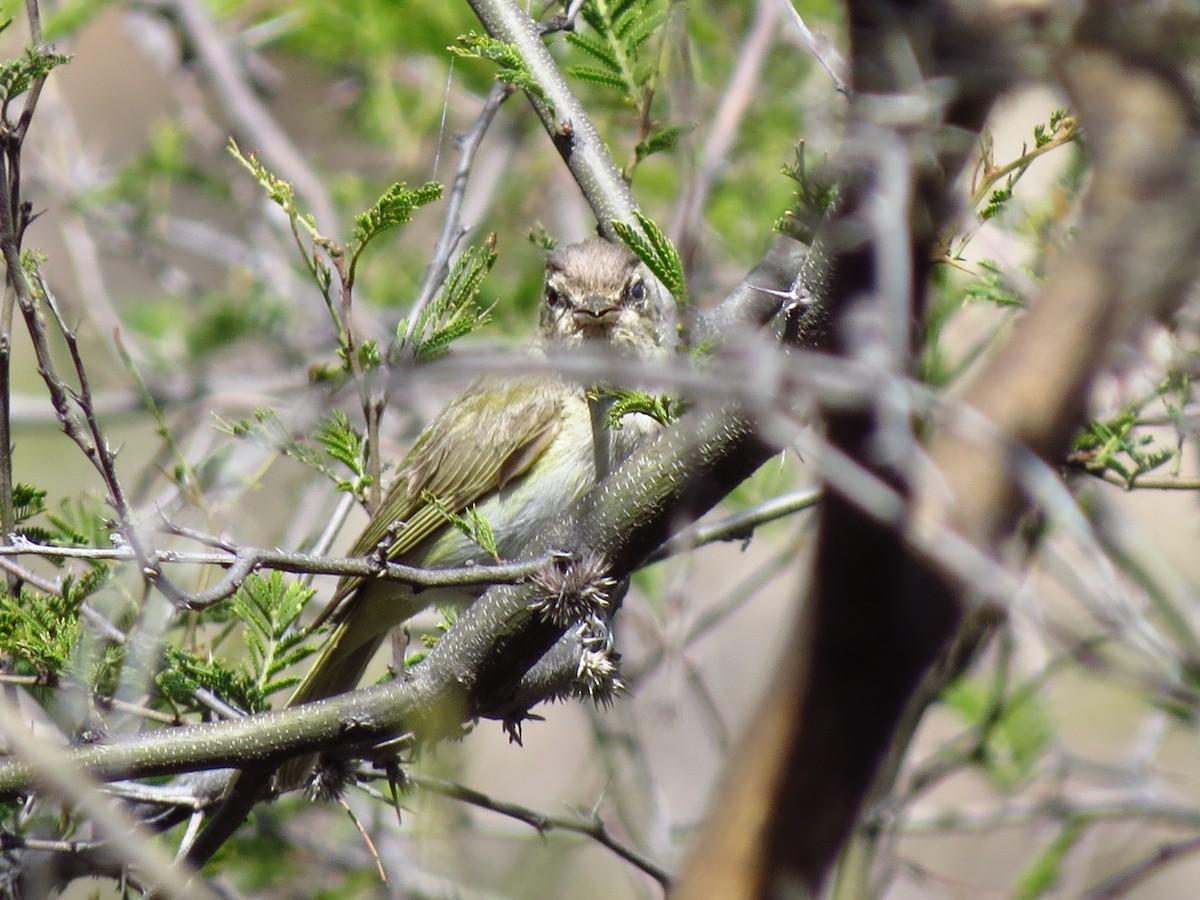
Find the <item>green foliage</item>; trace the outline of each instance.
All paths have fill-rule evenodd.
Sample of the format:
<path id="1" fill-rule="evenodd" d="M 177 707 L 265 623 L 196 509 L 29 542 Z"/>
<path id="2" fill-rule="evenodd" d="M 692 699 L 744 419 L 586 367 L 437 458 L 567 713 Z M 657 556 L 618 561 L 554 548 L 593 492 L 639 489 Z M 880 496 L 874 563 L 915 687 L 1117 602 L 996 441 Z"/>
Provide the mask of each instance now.
<path id="1" fill-rule="evenodd" d="M 298 235 L 298 229 L 304 231 L 313 239 L 321 239 L 312 215 L 301 211 L 297 205 L 294 189 L 291 184 L 277 177 L 259 161 L 256 154 L 244 155 L 234 140 L 230 139 L 229 152 L 255 179 L 266 193 L 268 198 L 280 208 L 287 215 L 294 234 Z"/>
<path id="2" fill-rule="evenodd" d="M 1140 433 L 1137 429 L 1140 404 L 1125 408 L 1107 420 L 1090 419 L 1075 440 L 1070 461 L 1095 474 L 1113 472 L 1123 480 L 1128 488 L 1134 487 L 1138 477 L 1159 467 L 1177 455 L 1174 448 L 1157 446 L 1153 436 Z"/>
<path id="3" fill-rule="evenodd" d="M 244 670 L 236 670 L 221 659 L 210 656 L 203 656 L 183 647 L 167 644 L 164 648 L 162 666 L 155 676 L 155 682 L 162 697 L 176 709 L 192 709 L 195 705 L 194 694 L 201 689 L 209 690 L 228 702 L 248 712 L 258 711 L 261 699 L 255 690 L 254 681 Z"/>
<path id="4" fill-rule="evenodd" d="M 34 82 L 47 76 L 53 69 L 70 61 L 70 55 L 53 52 L 47 49 L 30 47 L 18 58 L 0 63 L 0 101 L 4 102 L 5 110 L 11 101 L 27 91 Z"/>
<path id="5" fill-rule="evenodd" d="M 1052 112 L 1046 124 L 1038 124 L 1034 126 L 1033 132 L 1035 147 L 1040 149 L 1050 144 L 1063 128 L 1074 130 L 1074 124 L 1068 111 L 1060 108 Z"/>
<path id="6" fill-rule="evenodd" d="M 487 519 L 480 514 L 474 505 L 469 507 L 460 514 L 455 512 L 432 493 L 423 492 L 423 500 L 436 509 L 446 522 L 456 528 L 470 540 L 483 549 L 491 557 L 496 560 L 500 559 L 494 532 Z"/>
<path id="7" fill-rule="evenodd" d="M 1027 781 L 1047 752 L 1054 737 L 1050 718 L 1039 693 L 1031 690 L 1016 690 L 995 709 L 992 683 L 982 680 L 960 679 L 943 693 L 942 702 L 966 722 L 982 729 L 981 753 L 976 761 L 984 773 L 998 789 L 1008 792 L 1014 791 Z"/>
<path id="8" fill-rule="evenodd" d="M 365 444 L 361 435 L 352 428 L 344 412 L 335 409 L 317 428 L 314 437 L 324 450 L 324 454 L 309 444 L 292 436 L 275 411 L 261 407 L 255 410 L 254 418 L 233 422 L 217 418 L 217 426 L 222 432 L 283 454 L 296 460 L 333 481 L 340 490 L 360 494 L 372 483 L 367 471 Z M 328 463 L 327 458 L 346 466 L 354 476 L 348 480 L 340 477 Z"/>
<path id="9" fill-rule="evenodd" d="M 46 508 L 45 503 L 46 491 L 21 483 L 13 485 L 12 497 L 15 533 L 34 543 L 51 543 L 52 533 L 46 528 L 28 524 L 28 520 L 44 512 Z"/>
<path id="10" fill-rule="evenodd" d="M 635 146 L 635 155 L 638 162 L 654 154 L 672 150 L 677 146 L 680 139 L 693 131 L 696 127 L 693 122 L 679 125 L 671 125 L 656 129 Z"/>
<path id="11" fill-rule="evenodd" d="M 990 197 L 985 205 L 980 211 L 980 216 L 982 220 L 986 221 L 994 217 L 999 214 L 1013 197 L 1013 189 L 1007 186 L 1004 188 L 992 191 Z"/>
<path id="12" fill-rule="evenodd" d="M 189 650 L 169 645 L 165 649 L 164 665 L 155 678 L 164 697 L 175 706 L 189 708 L 194 705 L 193 696 L 201 688 L 208 689 L 249 713 L 267 709 L 269 696 L 298 682 L 298 676 L 279 677 L 281 672 L 315 652 L 316 648 L 304 643 L 307 633 L 294 627 L 305 603 L 315 592 L 296 581 L 285 583 L 279 571 L 264 577 L 254 574 L 248 577 L 230 603 L 235 615 L 245 626 L 243 636 L 249 662 L 235 667 L 220 659 L 202 656 Z"/>
<path id="13" fill-rule="evenodd" d="M 45 43 L 50 44 L 63 37 L 73 34 L 90 22 L 109 4 L 111 0 L 69 0 L 48 9 L 43 9 L 42 14 L 43 39 Z"/>
<path id="14" fill-rule="evenodd" d="M 90 547 L 103 546 L 109 541 L 111 533 L 111 524 L 97 498 L 89 495 L 83 495 L 61 501 L 58 512 L 47 512 L 46 517 L 51 526 L 51 536 L 52 542 L 62 546 Z"/>
<path id="15" fill-rule="evenodd" d="M 306 603 L 316 591 L 294 580 L 285 584 L 281 572 L 273 571 L 265 577 L 251 574 L 231 601 L 236 614 L 245 624 L 244 640 L 250 657 L 254 688 L 262 700 L 276 692 L 299 682 L 299 676 L 278 677 L 283 670 L 299 662 L 316 651 L 316 647 L 303 644 L 307 633 L 294 627 Z"/>
<path id="16" fill-rule="evenodd" d="M 980 155 L 972 191 L 972 204 L 978 208 L 981 221 L 994 220 L 1010 207 L 1014 198 L 1015 187 L 1037 158 L 1059 147 L 1073 142 L 1078 134 L 1075 119 L 1065 110 L 1060 109 L 1053 112 L 1046 123 L 1039 123 L 1033 127 L 1033 146 L 1024 143 L 1016 158 L 1004 164 L 997 164 L 993 154 L 993 142 L 989 134 L 984 134 L 980 141 Z M 951 254 L 952 258 L 961 258 L 975 232 L 970 232 L 962 236 Z"/>
<path id="17" fill-rule="evenodd" d="M 263 339 L 278 332 L 286 325 L 285 308 L 265 295 L 235 296 L 222 292 L 200 298 L 191 305 L 191 321 L 187 322 L 183 337 L 186 348 L 191 355 L 198 357 L 228 348 L 232 344 L 243 339 Z"/>
<path id="18" fill-rule="evenodd" d="M 550 251 L 556 248 L 559 242 L 549 234 L 542 224 L 538 221 L 531 229 L 527 236 L 530 243 L 546 251 Z"/>
<path id="19" fill-rule="evenodd" d="M 282 453 L 331 478 L 336 478 L 318 452 L 309 445 L 293 437 L 275 411 L 260 406 L 255 411 L 253 419 L 244 419 L 233 422 L 216 417 L 218 430 L 233 437 L 246 440 L 265 448 Z"/>
<path id="20" fill-rule="evenodd" d="M 1025 307 L 1025 300 L 993 260 L 984 259 L 979 262 L 980 276 L 966 287 L 966 297 L 1003 307 Z"/>
<path id="21" fill-rule="evenodd" d="M 319 426 L 313 436 L 324 449 L 328 456 L 348 468 L 354 476 L 352 480 L 337 480 L 338 490 L 358 493 L 371 483 L 367 470 L 366 447 L 362 435 L 350 426 L 348 417 L 342 410 L 335 409 Z"/>
<path id="22" fill-rule="evenodd" d="M 638 209 L 633 212 L 639 228 L 620 221 L 614 221 L 612 225 L 618 236 L 645 264 L 675 298 L 681 310 L 687 306 L 687 290 L 682 261 L 676 249 L 659 226 Z"/>
<path id="23" fill-rule="evenodd" d="M 356 258 L 371 241 L 389 229 L 409 222 L 415 210 L 441 198 L 444 186 L 439 183 L 430 181 L 411 191 L 403 181 L 391 185 L 368 210 L 356 216 L 353 237 L 356 246 L 351 257 Z"/>
<path id="24" fill-rule="evenodd" d="M 551 104 L 540 84 L 535 80 L 527 63 L 515 46 L 491 37 L 471 31 L 456 38 L 455 43 L 447 48 L 453 53 L 464 58 L 486 59 L 497 63 L 500 67 L 495 76 L 496 80 L 524 90 L 544 103 Z"/>
<path id="25" fill-rule="evenodd" d="M 658 3 L 648 0 L 587 0 L 581 9 L 581 16 L 596 35 L 577 30 L 567 33 L 567 41 L 588 55 L 597 65 L 575 65 L 567 70 L 569 74 L 581 80 L 616 90 L 629 105 L 640 108 L 647 84 L 655 73 L 656 61 L 648 63 L 639 57 L 643 46 L 665 21 L 665 14 Z"/>
<path id="26" fill-rule="evenodd" d="M 414 358 L 419 361 L 429 361 L 445 354 L 452 342 L 476 330 L 490 320 L 490 309 L 482 308 L 477 301 L 483 281 L 492 269 L 497 259 L 495 234 L 489 236 L 481 247 L 473 247 L 461 254 L 446 281 L 434 299 L 419 312 L 410 330 L 410 319 L 403 319 L 396 328 L 396 347 L 410 346 Z"/>
<path id="27" fill-rule="evenodd" d="M 72 589 L 59 596 L 31 590 L 22 590 L 18 596 L 0 593 L 0 644 L 18 674 L 30 674 L 46 677 L 59 677 L 67 667 L 81 635 L 79 608 L 86 594 L 86 590 Z"/>
<path id="28" fill-rule="evenodd" d="M 837 199 L 838 189 L 836 176 L 826 157 L 810 170 L 805 156 L 806 145 L 803 140 L 796 145 L 793 165 L 783 165 L 782 173 L 797 184 L 792 202 L 775 224 L 776 230 L 806 244 L 812 244 L 818 226 L 832 210 Z"/>
<path id="29" fill-rule="evenodd" d="M 679 418 L 678 401 L 667 395 L 655 395 L 640 391 L 606 385 L 599 385 L 588 392 L 589 398 L 601 400 L 609 399 L 613 401 L 607 412 L 606 425 L 611 428 L 622 428 L 622 418 L 629 414 L 638 413 L 646 415 L 663 425 L 670 425 Z"/>
<path id="30" fill-rule="evenodd" d="M 637 130 L 634 145 L 621 174 L 631 183 L 639 165 L 649 156 L 674 149 L 695 125 L 663 122 L 661 112 L 655 115 L 656 85 L 664 66 L 665 28 L 673 3 L 659 0 L 587 0 L 579 11 L 583 22 L 566 35 L 567 42 L 587 56 L 588 63 L 569 66 L 566 72 L 576 79 L 602 88 L 605 93 L 616 96 L 622 108 L 630 110 Z M 652 47 L 646 45 L 657 36 Z"/>
<path id="31" fill-rule="evenodd" d="M 1060 884 L 1067 855 L 1085 834 L 1087 822 L 1082 816 L 1072 816 L 1064 820 L 1057 835 L 1043 851 L 1026 868 L 1018 877 L 1012 897 L 1016 900 L 1030 900 L 1047 895 Z"/>

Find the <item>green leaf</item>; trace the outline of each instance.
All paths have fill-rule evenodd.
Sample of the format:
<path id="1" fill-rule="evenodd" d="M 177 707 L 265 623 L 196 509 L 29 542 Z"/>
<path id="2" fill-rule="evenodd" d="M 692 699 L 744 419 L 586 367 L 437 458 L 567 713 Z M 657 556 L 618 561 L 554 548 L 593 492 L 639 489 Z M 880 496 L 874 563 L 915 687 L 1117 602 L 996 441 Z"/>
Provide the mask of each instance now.
<path id="1" fill-rule="evenodd" d="M 1085 834 L 1087 822 L 1081 816 L 1071 816 L 1063 822 L 1057 835 L 1037 858 L 1033 860 L 1019 876 L 1012 895 L 1015 900 L 1030 900 L 1047 895 L 1060 884 L 1063 874 L 1063 865 L 1068 853 Z"/>
<path id="2" fill-rule="evenodd" d="M 473 32 L 456 37 L 455 43 L 447 48 L 460 57 L 486 59 L 497 63 L 500 67 L 496 74 L 496 80 L 522 89 L 534 96 L 553 109 L 552 105 L 540 83 L 534 78 L 531 70 L 515 45 Z"/>
<path id="3" fill-rule="evenodd" d="M 607 385 L 599 385 L 588 391 L 589 398 L 600 400 L 613 400 L 606 414 L 606 426 L 612 428 L 622 428 L 622 418 L 629 414 L 638 413 L 646 415 L 663 425 L 670 425 L 679 418 L 678 401 L 667 395 L 655 395 L 640 391 Z"/>
<path id="4" fill-rule="evenodd" d="M 237 617 L 245 624 L 244 640 L 250 661 L 238 673 L 238 682 L 251 686 L 245 697 L 248 710 L 255 711 L 266 707 L 265 699 L 273 693 L 292 686 L 300 680 L 297 676 L 278 677 L 281 671 L 296 664 L 318 649 L 305 642 L 309 635 L 295 627 L 305 604 L 316 591 L 294 580 L 285 583 L 281 573 L 273 570 L 267 577 L 251 574 L 230 601 Z"/>
<path id="5" fill-rule="evenodd" d="M 994 190 L 991 194 L 988 201 L 980 213 L 981 218 L 985 221 L 994 217 L 1001 212 L 1013 197 L 1013 192 L 1011 186 L 1001 189 Z"/>
<path id="6" fill-rule="evenodd" d="M 46 76 L 55 68 L 70 61 L 70 55 L 53 52 L 48 49 L 31 47 L 26 49 L 21 57 L 0 63 L 0 99 L 6 104 L 27 91 L 33 82 Z"/>
<path id="7" fill-rule="evenodd" d="M 619 76 L 598 68 L 589 66 L 574 66 L 567 69 L 569 74 L 583 81 L 594 84 L 613 88 L 623 91 L 627 88 L 625 81 Z"/>
<path id="8" fill-rule="evenodd" d="M 817 227 L 826 219 L 837 201 L 838 187 L 836 174 L 825 156 L 815 167 L 809 167 L 805 153 L 806 143 L 800 140 L 795 149 L 793 164 L 782 166 L 782 173 L 797 184 L 791 205 L 775 223 L 776 230 L 806 244 L 811 244 L 814 240 Z"/>
<path id="9" fill-rule="evenodd" d="M 262 447 L 282 453 L 336 481 L 337 477 L 314 448 L 292 436 L 275 411 L 260 407 L 255 411 L 253 420 L 245 419 L 233 422 L 215 416 L 218 430 L 231 436 L 245 440 Z"/>
<path id="10" fill-rule="evenodd" d="M 213 692 L 225 700 L 247 712 L 259 711 L 266 708 L 265 699 L 252 680 L 244 671 L 239 672 L 218 659 L 203 657 L 189 650 L 168 644 L 164 647 L 162 666 L 155 676 L 155 681 L 163 698 L 176 707 L 190 708 L 195 705 L 195 693 L 202 688 Z"/>
<path id="11" fill-rule="evenodd" d="M 13 486 L 12 504 L 16 524 L 21 524 L 34 516 L 44 512 L 46 508 L 45 503 L 46 491 L 22 483 L 18 483 Z"/>
<path id="12" fill-rule="evenodd" d="M 1002 307 L 1024 307 L 1026 302 L 993 260 L 983 259 L 978 263 L 982 273 L 977 280 L 968 285 L 965 289 L 966 296 L 972 299 L 983 301 Z"/>
<path id="13" fill-rule="evenodd" d="M 985 728 L 983 752 L 977 761 L 987 776 L 998 789 L 1009 792 L 1016 790 L 1032 776 L 1045 756 L 1054 738 L 1054 732 L 1050 717 L 1038 692 L 1015 689 L 998 710 L 991 710 L 991 684 L 982 680 L 960 679 L 943 692 L 942 702 L 961 717 L 968 725 Z M 983 722 L 983 716 L 995 716 L 993 721 Z"/>
<path id="14" fill-rule="evenodd" d="M 457 529 L 496 560 L 500 559 L 493 529 L 488 521 L 478 511 L 474 505 L 468 508 L 461 514 L 456 513 L 437 497 L 428 492 L 424 492 L 423 500 L 428 503 L 451 525 Z"/>
<path id="15" fill-rule="evenodd" d="M 624 101 L 635 108 L 643 117 L 649 113 L 645 107 L 652 99 L 645 88 L 657 71 L 658 59 L 647 65 L 640 65 L 639 48 L 660 29 L 666 17 L 661 11 L 653 10 L 650 0 L 587 0 L 581 10 L 581 17 L 595 34 L 590 34 L 577 30 L 567 36 L 568 43 L 578 48 L 600 64 L 600 68 L 578 65 L 567 68 L 569 74 L 581 80 L 613 89 L 620 93 Z"/>
<path id="16" fill-rule="evenodd" d="M 314 435 L 315 439 L 322 445 L 330 456 L 350 469 L 357 475 L 363 474 L 365 470 L 363 452 L 365 444 L 358 432 L 353 429 L 345 412 L 336 408 L 320 425 Z"/>
<path id="17" fill-rule="evenodd" d="M 295 193 L 292 185 L 276 176 L 259 161 L 256 154 L 244 155 L 234 140 L 230 139 L 229 152 L 255 179 L 266 193 L 269 199 L 283 210 L 294 228 L 299 226 L 314 239 L 321 239 L 312 215 L 302 213 L 296 203 Z"/>
<path id="18" fill-rule="evenodd" d="M 418 313 L 415 324 L 411 329 L 411 351 L 417 361 L 424 362 L 444 355 L 453 341 L 478 329 L 490 320 L 490 309 L 483 309 L 477 302 L 483 281 L 494 266 L 497 258 L 495 235 L 491 234 L 480 247 L 472 247 L 461 254 L 434 300 Z M 402 348 L 407 346 L 411 320 L 405 319 L 399 323 L 396 333 L 396 346 Z"/>
<path id="19" fill-rule="evenodd" d="M 638 209 L 633 213 L 639 228 L 620 221 L 612 222 L 614 229 L 623 242 L 639 257 L 675 298 L 681 308 L 687 304 L 686 283 L 680 256 L 660 227 Z"/>
<path id="20" fill-rule="evenodd" d="M 430 181 L 411 191 L 403 181 L 395 183 L 366 211 L 356 216 L 353 237 L 358 246 L 356 253 L 372 240 L 390 228 L 409 222 L 416 209 L 440 199 L 444 186 L 437 182 Z"/>
<path id="21" fill-rule="evenodd" d="M 696 127 L 694 123 L 668 126 L 653 131 L 642 141 L 635 146 L 635 154 L 639 161 L 653 154 L 671 150 L 676 147 L 681 137 L 693 131 Z"/>
<path id="22" fill-rule="evenodd" d="M 5 655 L 15 663 L 14 669 L 17 673 L 57 677 L 65 670 L 82 632 L 79 619 L 79 609 L 84 592 L 66 589 L 64 597 L 23 589 L 18 596 L 0 593 L 0 647 Z"/>
<path id="23" fill-rule="evenodd" d="M 615 74 L 619 74 L 621 70 L 620 63 L 607 45 L 589 35 L 578 32 L 567 32 L 567 42 L 590 55 L 604 67 Z"/>

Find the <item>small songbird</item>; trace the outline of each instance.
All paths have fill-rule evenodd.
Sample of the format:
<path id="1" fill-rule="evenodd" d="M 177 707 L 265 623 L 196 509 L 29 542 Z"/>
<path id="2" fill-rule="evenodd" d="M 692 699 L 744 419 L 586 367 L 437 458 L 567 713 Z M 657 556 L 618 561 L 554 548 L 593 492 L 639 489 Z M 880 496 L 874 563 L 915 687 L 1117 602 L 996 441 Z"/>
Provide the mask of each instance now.
<path id="1" fill-rule="evenodd" d="M 500 557 L 512 560 L 551 521 L 597 482 L 598 459 L 616 466 L 659 428 L 649 417 L 634 413 L 616 430 L 599 424 L 583 385 L 555 375 L 514 374 L 479 378 L 448 404 L 422 432 L 398 468 L 384 500 L 349 553 L 366 556 L 385 546 L 389 560 L 422 567 L 453 567 L 485 559 L 483 550 L 447 520 L 446 512 L 460 513 L 471 506 L 491 525 Z M 653 280 L 635 255 L 622 245 L 594 238 L 548 253 L 539 324 L 539 343 L 545 351 L 594 346 L 619 356 L 645 358 L 664 354 L 663 310 Z M 343 577 L 321 619 L 337 623 L 316 661 L 288 703 L 295 705 L 355 689 L 388 631 L 430 605 L 466 605 L 482 594 L 482 587 L 414 590 L 395 581 Z M 282 791 L 302 782 L 314 760 L 303 758 L 286 763 L 275 780 Z"/>
<path id="2" fill-rule="evenodd" d="M 352 549 L 351 555 L 369 555 L 385 545 L 389 560 L 422 567 L 453 567 L 484 558 L 484 551 L 447 520 L 447 512 L 460 513 L 472 506 L 491 526 L 501 558 L 512 559 L 574 501 L 660 429 L 658 422 L 638 412 L 625 416 L 619 429 L 605 427 L 602 405 L 589 399 L 585 385 L 553 374 L 485 376 L 472 383 L 425 428 L 399 466 L 385 498 Z M 590 347 L 623 358 L 651 358 L 667 354 L 664 309 L 653 278 L 633 253 L 623 246 L 594 238 L 548 253 L 539 324 L 539 348 L 544 352 Z M 407 585 L 381 579 L 343 578 L 339 581 L 332 602 L 319 618 L 336 624 L 315 663 L 287 703 L 292 706 L 353 690 L 390 630 L 430 605 L 468 605 L 482 593 L 482 587 L 414 590 Z M 241 824 L 266 787 L 271 774 L 261 771 L 234 776 L 222 801 L 186 855 L 192 866 L 201 867 Z M 275 772 L 272 785 L 278 793 L 307 783 L 317 760 L 309 755 L 289 760 Z"/>

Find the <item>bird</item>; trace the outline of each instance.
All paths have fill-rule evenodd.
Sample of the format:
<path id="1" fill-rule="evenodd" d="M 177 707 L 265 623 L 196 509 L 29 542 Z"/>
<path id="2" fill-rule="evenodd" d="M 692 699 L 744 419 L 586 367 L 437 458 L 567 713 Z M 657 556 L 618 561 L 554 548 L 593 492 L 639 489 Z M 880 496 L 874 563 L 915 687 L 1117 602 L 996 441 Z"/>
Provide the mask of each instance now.
<path id="1" fill-rule="evenodd" d="M 631 413 L 619 428 L 604 428 L 584 384 L 559 375 L 513 373 L 478 377 L 425 427 L 397 468 L 384 499 L 349 552 L 353 557 L 383 552 L 390 561 L 421 567 L 455 567 L 485 560 L 485 551 L 448 518 L 471 507 L 489 524 L 501 559 L 514 559 L 542 529 L 605 474 L 653 436 L 661 425 L 642 413 Z M 540 353 L 600 349 L 619 357 L 645 359 L 666 354 L 663 307 L 653 278 L 638 257 L 624 245 L 593 238 L 548 252 L 535 349 Z M 289 707 L 353 690 L 362 679 L 373 656 L 391 630 L 429 606 L 466 606 L 484 592 L 482 587 L 423 589 L 384 579 L 343 576 L 316 624 L 330 622 L 334 627 L 317 658 L 288 701 Z M 277 792 L 300 786 L 313 769 L 314 757 L 299 757 L 284 764 L 274 777 Z"/>
<path id="2" fill-rule="evenodd" d="M 657 434 L 663 424 L 638 411 L 622 417 L 620 428 L 606 428 L 606 403 L 590 396 L 586 385 L 561 375 L 518 373 L 481 376 L 465 388 L 421 432 L 397 468 L 386 495 L 351 549 L 351 555 L 371 555 L 383 548 L 388 560 L 421 567 L 456 567 L 484 558 L 484 550 L 448 520 L 471 507 L 490 524 L 499 556 L 512 560 L 576 499 Z M 637 256 L 624 245 L 593 238 L 548 251 L 534 352 L 545 354 L 595 350 L 623 359 L 653 359 L 670 353 L 666 311 L 657 282 Z M 482 586 L 417 590 L 387 579 L 344 576 L 339 580 L 331 600 L 314 624 L 332 623 L 332 631 L 286 705 L 292 707 L 356 689 L 370 661 L 391 630 L 430 605 L 468 605 L 483 593 Z M 309 785 L 311 794 L 322 793 L 315 754 L 288 759 L 274 771 L 239 772 L 231 779 L 216 810 L 185 854 L 190 865 L 200 868 L 236 830 L 268 788 L 275 794 Z"/>

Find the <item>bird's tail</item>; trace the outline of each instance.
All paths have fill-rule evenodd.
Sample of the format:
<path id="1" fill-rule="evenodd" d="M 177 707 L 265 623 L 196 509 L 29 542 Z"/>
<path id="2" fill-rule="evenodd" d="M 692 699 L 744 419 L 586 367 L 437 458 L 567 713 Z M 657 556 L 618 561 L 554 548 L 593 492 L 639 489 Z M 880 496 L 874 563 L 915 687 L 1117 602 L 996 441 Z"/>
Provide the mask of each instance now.
<path id="1" fill-rule="evenodd" d="M 370 661 L 385 637 L 386 632 L 373 634 L 364 639 L 354 631 L 349 622 L 343 622 L 334 631 L 326 642 L 315 662 L 287 702 L 287 707 L 315 701 L 350 691 L 358 686 Z M 284 763 L 277 772 L 275 778 L 275 789 L 280 792 L 295 789 L 304 785 L 316 764 L 318 757 L 314 754 L 294 758 Z"/>

